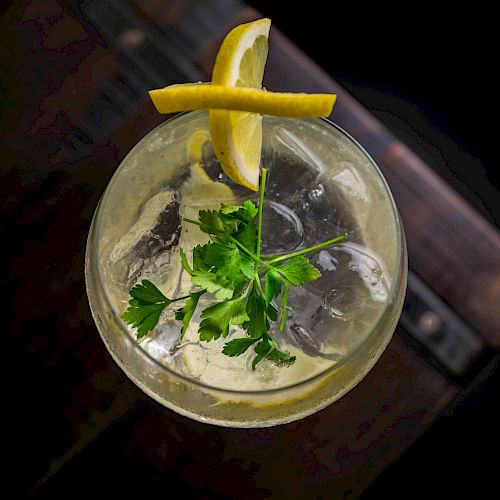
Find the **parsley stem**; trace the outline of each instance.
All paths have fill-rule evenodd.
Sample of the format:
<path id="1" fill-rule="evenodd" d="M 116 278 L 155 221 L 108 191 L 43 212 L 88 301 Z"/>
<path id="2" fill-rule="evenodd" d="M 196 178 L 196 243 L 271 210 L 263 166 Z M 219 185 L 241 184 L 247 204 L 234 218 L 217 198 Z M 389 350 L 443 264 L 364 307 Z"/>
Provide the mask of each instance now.
<path id="1" fill-rule="evenodd" d="M 246 297 L 252 285 L 252 280 L 250 280 L 245 284 L 247 285 L 244 291 L 241 295 L 242 296 Z"/>
<path id="2" fill-rule="evenodd" d="M 258 257 L 237 240 L 234 237 L 230 236 L 231 241 L 235 243 L 241 250 L 254 260 L 269 269 L 273 269 L 273 266 Z"/>
<path id="3" fill-rule="evenodd" d="M 190 295 L 186 296 L 173 299 L 169 299 L 169 300 L 171 303 L 174 302 L 186 299 L 189 299 L 190 297 Z"/>
<path id="4" fill-rule="evenodd" d="M 241 250 L 258 263 L 259 263 L 264 267 L 270 270 L 276 270 L 282 277 L 283 281 L 288 283 L 288 281 L 284 275 L 269 262 L 265 262 L 254 254 L 243 245 L 237 240 L 230 235 L 231 242 L 232 240 Z M 255 278 L 257 282 L 259 288 L 262 292 L 262 290 L 259 279 Z M 260 270 L 257 270 L 257 274 L 260 274 Z"/>
<path id="5" fill-rule="evenodd" d="M 192 224 L 200 226 L 202 225 L 199 221 L 187 218 L 183 218 L 184 221 Z"/>
<path id="6" fill-rule="evenodd" d="M 262 167 L 261 176 L 260 191 L 259 195 L 258 216 L 257 237 L 256 252 L 256 256 L 258 260 L 260 258 L 262 238 L 262 226 L 263 210 L 264 196 L 266 181 L 267 173 L 267 169 L 263 168 Z"/>
<path id="7" fill-rule="evenodd" d="M 258 276 L 254 279 L 258 289 L 262 296 L 264 296 L 264 294 L 260 281 L 259 276 Z"/>
<path id="8" fill-rule="evenodd" d="M 294 252 L 284 255 L 275 258 L 267 262 L 266 264 L 274 264 L 295 257 L 303 255 L 307 253 L 312 252 L 331 245 L 347 240 L 347 235 L 341 235 L 335 238 L 313 246 Z"/>

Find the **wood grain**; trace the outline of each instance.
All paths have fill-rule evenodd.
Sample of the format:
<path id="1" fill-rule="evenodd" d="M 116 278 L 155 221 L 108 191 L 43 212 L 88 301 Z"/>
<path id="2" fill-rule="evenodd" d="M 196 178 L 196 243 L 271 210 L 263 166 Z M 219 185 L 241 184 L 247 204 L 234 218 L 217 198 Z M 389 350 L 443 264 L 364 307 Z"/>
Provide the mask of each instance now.
<path id="1" fill-rule="evenodd" d="M 426 430 L 456 393 L 456 387 L 451 386 L 423 361 L 417 359 L 402 341 L 396 337 L 370 374 L 349 395 L 318 413 L 294 423 L 263 429 L 231 429 L 202 424 L 168 411 L 155 403 L 137 402 L 135 410 L 136 417 L 118 425 L 119 437 L 105 435 L 80 457 L 78 470 L 69 470 L 69 477 L 78 478 L 78 471 L 91 469 L 96 456 L 105 456 L 107 462 L 120 465 L 122 480 L 117 487 L 124 490 L 135 487 L 132 478 L 139 471 L 141 484 L 153 483 L 161 478 L 169 478 L 169 485 L 198 498 L 283 498 L 292 499 L 315 498 L 358 498 L 378 474 Z M 44 492 L 53 497 L 64 491 L 66 476 L 54 477 Z M 105 475 L 96 471 L 98 480 Z"/>
<path id="2" fill-rule="evenodd" d="M 122 60 L 109 43 L 84 20 L 68 13 L 54 0 L 37 0 L 26 5 L 16 4 L 3 20 L 5 53 L 7 104 L 0 127 L 4 146 L 1 179 L 0 231 L 8 253 L 2 284 L 7 287 L 8 307 L 5 319 L 9 332 L 9 355 L 24 375 L 13 380 L 13 450 L 9 457 L 21 493 L 30 487 L 64 494 L 93 487 L 88 478 L 99 478 L 104 486 L 133 490 L 136 480 L 166 488 L 173 479 L 187 491 L 211 498 L 246 491 L 244 498 L 265 498 L 271 493 L 284 498 L 358 496 L 381 471 L 427 430 L 459 390 L 426 363 L 397 336 L 367 378 L 339 402 L 302 421 L 273 429 L 255 430 L 222 429 L 183 418 L 144 397 L 108 357 L 92 320 L 85 295 L 83 268 L 86 235 L 96 204 L 112 172 L 134 143 L 162 120 L 148 101 L 130 111 L 125 108 L 119 121 L 83 150 L 72 148 L 70 131 L 85 125 L 91 105 L 107 88 L 106 79 L 122 69 Z M 273 90 L 334 91 L 340 96 L 332 117 L 358 139 L 378 161 L 390 183 L 406 227 L 412 266 L 446 301 L 470 320 L 497 347 L 498 303 L 498 235 L 354 99 L 277 31 L 273 32 L 266 85 Z M 183 48 L 195 65 L 208 75 L 218 44 L 230 26 L 259 15 L 235 0 L 221 18 L 204 20 L 204 31 L 212 35 L 207 45 L 189 34 L 192 45 Z M 196 20 L 214 4 L 204 0 L 170 2 L 167 10 L 162 2 L 128 2 L 150 22 L 162 23 L 167 15 L 169 29 L 182 39 L 183 27 L 197 28 Z M 110 472 L 112 468 L 120 479 L 119 486 Z"/>

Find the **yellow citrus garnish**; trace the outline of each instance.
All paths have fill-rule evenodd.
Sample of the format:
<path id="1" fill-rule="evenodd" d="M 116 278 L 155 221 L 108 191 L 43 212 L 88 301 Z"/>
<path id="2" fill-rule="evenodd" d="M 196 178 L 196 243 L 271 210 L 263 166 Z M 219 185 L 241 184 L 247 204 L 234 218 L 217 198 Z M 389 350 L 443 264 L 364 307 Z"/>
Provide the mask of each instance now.
<path id="1" fill-rule="evenodd" d="M 207 83 L 191 84 L 176 84 L 164 88 L 150 91 L 151 98 L 157 110 L 161 113 L 173 113 L 198 109 L 217 109 L 241 111 L 278 116 L 301 117 L 309 117 L 328 116 L 331 112 L 336 99 L 335 94 L 318 94 L 275 92 L 245 87 L 229 87 Z"/>
<path id="2" fill-rule="evenodd" d="M 151 98 L 159 113 L 168 113 L 200 109 L 209 109 L 210 135 L 215 153 L 226 175 L 235 182 L 256 191 L 258 186 L 262 141 L 262 114 L 297 117 L 313 117 L 328 116 L 331 112 L 336 98 L 335 94 L 315 94 L 270 92 L 262 89 L 262 83 L 268 51 L 268 38 L 271 22 L 268 18 L 258 20 L 237 26 L 228 33 L 219 50 L 213 70 L 211 83 L 202 83 L 180 84 L 150 91 Z"/>

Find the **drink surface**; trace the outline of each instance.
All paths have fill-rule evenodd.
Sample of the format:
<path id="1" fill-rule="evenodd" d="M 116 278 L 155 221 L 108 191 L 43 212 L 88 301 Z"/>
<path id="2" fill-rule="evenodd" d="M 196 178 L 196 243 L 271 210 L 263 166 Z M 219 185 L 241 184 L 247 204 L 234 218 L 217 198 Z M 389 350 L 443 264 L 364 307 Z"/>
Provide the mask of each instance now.
<path id="1" fill-rule="evenodd" d="M 309 255 L 310 260 L 321 272 L 321 278 L 300 288 L 291 288 L 288 300 L 289 312 L 284 332 L 272 325 L 270 333 L 282 350 L 296 356 L 296 362 L 290 367 L 277 366 L 265 359 L 251 370 L 252 349 L 240 356 L 231 358 L 221 353 L 224 342 L 246 334 L 240 327 L 232 327 L 228 337 L 201 343 L 196 335 L 200 316 L 195 315 L 183 340 L 179 340 L 181 323 L 175 320 L 175 308 L 167 309 L 156 328 L 140 342 L 140 348 L 166 368 L 210 387 L 239 391 L 259 391 L 292 386 L 317 375 L 348 358 L 371 334 L 393 299 L 391 285 L 398 266 L 398 227 L 390 195 L 375 166 L 360 147 L 341 131 L 325 121 L 265 118 L 264 122 L 262 163 L 269 171 L 264 208 L 262 255 L 276 256 L 318 244 L 341 234 L 348 234 L 348 241 Z M 125 159 L 102 200 L 98 224 L 100 273 L 108 299 L 118 316 L 126 309 L 129 289 L 141 279 L 150 279 L 169 298 L 184 296 L 191 290 L 191 279 L 182 269 L 178 248 L 183 248 L 189 258 L 192 247 L 208 242 L 208 236 L 196 227 L 182 221 L 184 217 L 196 219 L 200 209 L 218 209 L 220 205 L 251 199 L 257 204 L 258 195 L 231 182 L 222 174 L 209 142 L 206 113 L 198 112 L 181 116 L 157 129 L 137 145 Z M 213 298 L 201 298 L 198 311 L 209 305 Z M 123 324 L 124 335 L 135 335 L 132 330 Z"/>

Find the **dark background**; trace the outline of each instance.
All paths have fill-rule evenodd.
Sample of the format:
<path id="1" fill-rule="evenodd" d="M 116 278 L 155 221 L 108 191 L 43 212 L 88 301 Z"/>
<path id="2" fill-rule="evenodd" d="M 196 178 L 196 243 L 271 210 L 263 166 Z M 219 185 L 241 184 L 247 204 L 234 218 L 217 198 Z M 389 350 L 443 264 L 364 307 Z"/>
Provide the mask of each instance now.
<path id="1" fill-rule="evenodd" d="M 493 52 L 496 43 L 493 12 L 465 4 L 439 10 L 426 3 L 411 2 L 392 9 L 377 3 L 352 7 L 314 3 L 308 8 L 302 4 L 296 6 L 260 0 L 249 1 L 336 80 L 346 88 L 399 137 L 403 140 L 496 226 L 500 226 L 498 147 L 496 115 L 498 108 L 498 78 L 494 69 L 498 55 Z"/>
<path id="2" fill-rule="evenodd" d="M 250 1 L 259 10 L 335 79 L 344 86 L 498 228 L 500 220 L 497 124 L 497 79 L 494 74 L 498 58 L 494 51 L 496 15 L 485 10 L 455 6 L 441 13 L 422 3 L 402 4 L 396 9 L 383 8 L 379 5 L 346 7 L 323 2 L 292 4 L 288 2 Z M 57 287 L 60 282 L 76 296 L 80 287 L 83 262 L 77 262 L 78 276 L 72 275 L 44 245 L 45 232 L 51 227 L 51 238 L 69 253 L 68 241 L 80 239 L 82 249 L 89 215 L 77 212 L 94 193 L 67 189 L 55 215 L 48 204 L 46 211 L 30 218 L 28 209 L 11 210 L 25 226 L 19 229 L 6 217 L 0 221 L 15 231 L 3 233 L 13 255 L 26 251 L 33 256 L 23 275 L 23 290 L 16 290 L 16 305 L 23 305 L 36 318 L 25 324 L 10 352 L 22 352 L 21 362 L 10 372 L 13 377 L 24 379 L 21 385 L 5 381 L 12 388 L 15 407 L 10 437 L 18 454 L 13 461 L 20 477 L 29 472 L 29 463 L 44 457 L 60 436 L 40 433 L 41 428 L 52 430 L 66 404 L 57 388 L 66 382 L 57 378 L 62 373 L 69 377 L 85 365 L 97 362 L 85 349 L 86 336 L 96 334 L 84 296 L 79 304 L 62 303 L 64 310 L 55 312 L 52 301 L 58 300 Z M 365 498 L 435 497 L 467 492 L 483 498 L 494 490 L 498 463 L 497 458 L 499 412 L 495 405 L 500 393 L 498 355 L 479 367 L 457 400 L 429 431 L 377 480 L 365 494 Z M 125 426 L 88 453 L 84 459 L 62 474 L 61 485 L 69 492 L 81 479 L 81 470 L 95 471 L 93 459 L 100 457 L 102 480 L 145 471 L 131 469 L 144 459 L 130 460 L 129 470 L 121 469 L 126 459 L 113 463 L 114 452 L 121 453 L 118 444 L 126 439 L 129 429 Z M 27 355 L 21 341 L 33 332 L 42 333 L 40 342 Z M 45 348 L 54 356 L 46 358 L 42 373 L 36 370 L 35 353 Z M 104 185 L 103 177 L 111 174 L 114 164 L 89 168 Z M 0 104 L 15 100 L 17 83 L 10 82 L 6 93 L 0 96 Z M 83 345 L 76 359 L 61 354 L 71 343 Z M 49 193 L 53 189 L 35 175 L 22 178 L 26 185 L 40 182 Z M 66 175 L 56 173 L 49 178 L 57 186 L 69 181 Z M 37 244 L 23 246 L 23 230 L 28 230 Z M 50 317 L 42 310 L 34 312 L 28 308 L 39 302 L 52 313 Z M 6 58 L 6 68 L 17 63 L 14 49 Z M 3 317 L 14 321 L 20 312 L 11 308 Z M 60 221 L 68 216 L 76 223 L 68 228 Z M 22 201 L 37 206 L 36 193 Z M 41 286 L 44 276 L 57 276 L 45 287 Z M 59 338 L 53 335 L 54 328 L 69 330 Z M 175 470 L 162 478 L 175 484 Z M 31 261 L 47 262 L 47 268 L 40 270 Z M 1 136 L 9 137 L 9 126 L 5 121 Z M 168 493 L 160 483 L 154 485 L 157 493 Z M 14 400 L 21 393 L 29 395 L 24 401 Z M 63 320 L 64 316 L 80 321 L 73 324 Z M 7 193 L 12 201 L 17 195 L 16 191 Z M 78 7 L 71 10 L 77 16 Z M 32 280 L 34 271 L 40 273 Z"/>
<path id="3" fill-rule="evenodd" d="M 500 179 L 498 163 L 497 110 L 498 78 L 494 76 L 495 40 L 492 12 L 462 4 L 438 11 L 438 4 L 406 3 L 393 8 L 385 8 L 378 3 L 349 7 L 334 5 L 309 8 L 303 4 L 282 6 L 275 2 L 254 0 L 250 2 L 336 80 L 348 90 L 494 225 L 500 227 Z M 431 496 L 471 493 L 477 495 L 488 495 L 494 493 L 499 460 L 495 457 L 499 441 L 500 358 L 497 354 L 474 378 L 455 402 L 433 427 L 371 486 L 362 498 L 400 498 Z"/>

